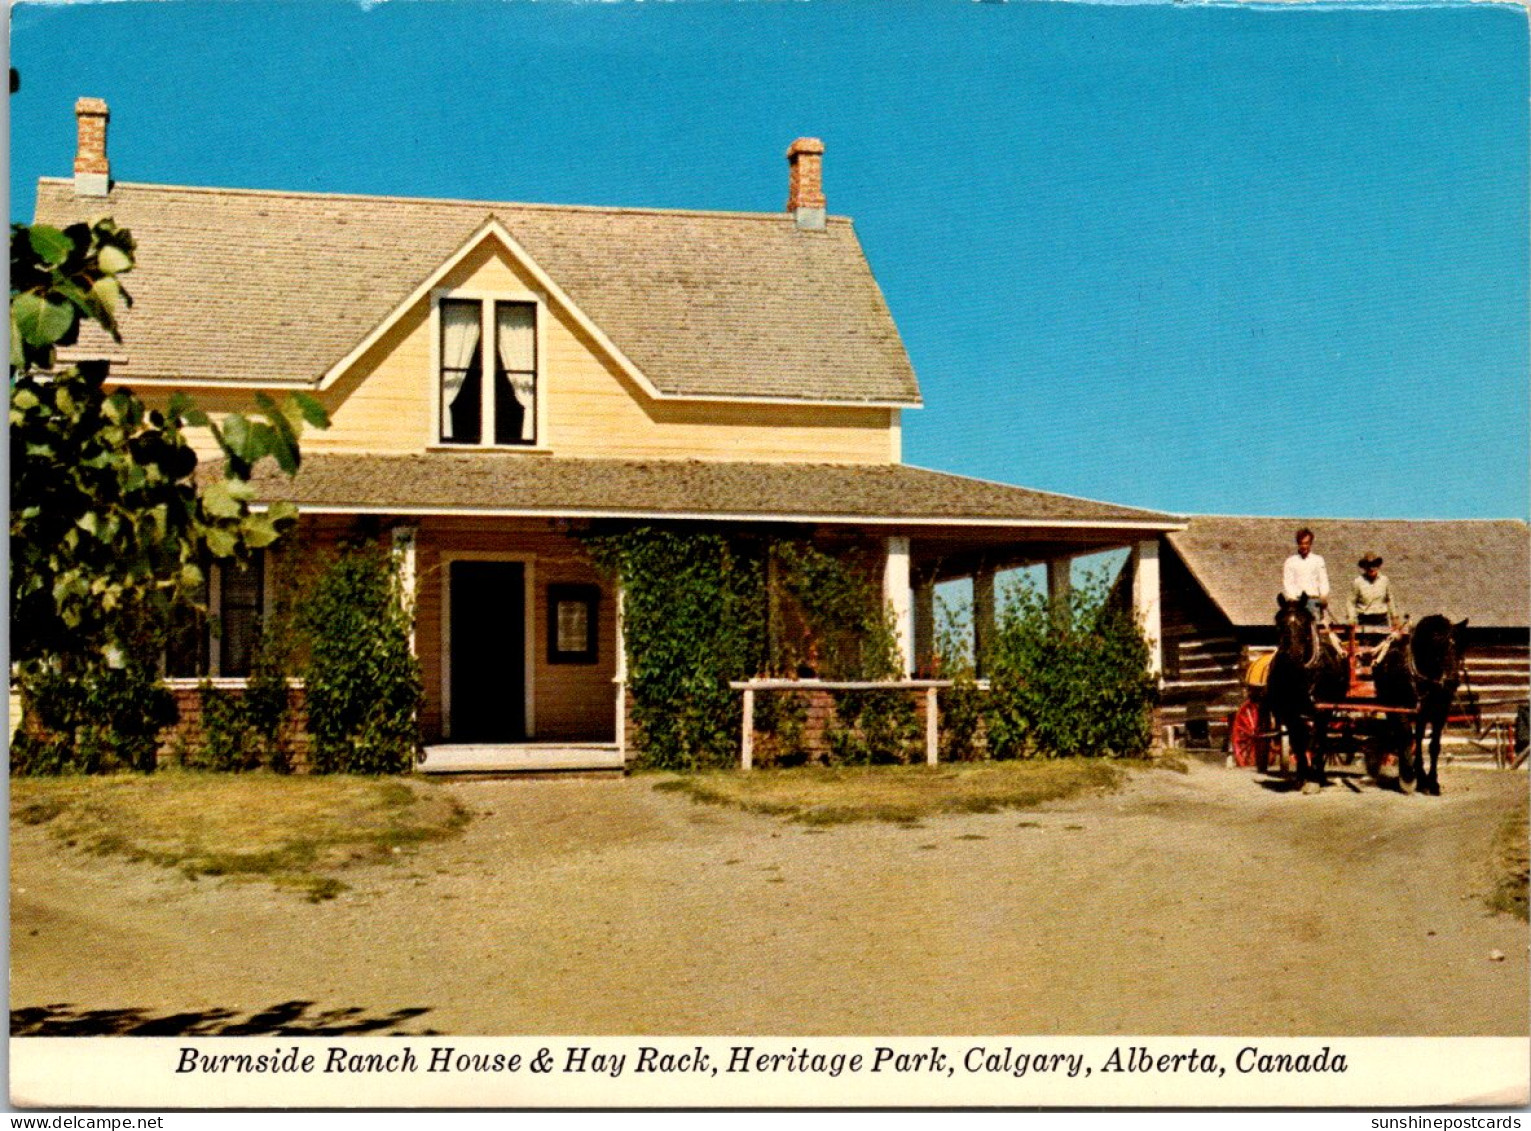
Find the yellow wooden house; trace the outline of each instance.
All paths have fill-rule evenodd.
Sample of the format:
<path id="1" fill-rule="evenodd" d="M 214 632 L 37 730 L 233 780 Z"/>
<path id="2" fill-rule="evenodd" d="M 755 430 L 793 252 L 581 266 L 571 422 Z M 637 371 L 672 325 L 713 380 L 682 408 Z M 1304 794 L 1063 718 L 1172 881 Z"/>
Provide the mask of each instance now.
<path id="1" fill-rule="evenodd" d="M 365 521 L 400 547 L 417 614 L 415 644 L 428 684 L 421 738 L 443 766 L 456 746 L 494 765 L 620 765 L 623 759 L 621 594 L 592 565 L 572 530 L 595 519 L 791 526 L 832 542 L 876 547 L 910 672 L 931 645 L 935 583 L 972 576 L 979 634 L 992 622 L 994 571 L 1044 561 L 1054 585 L 1066 584 L 1070 558 L 1107 548 L 1133 547 L 1144 626 L 1156 637 L 1157 537 L 1181 525 L 1173 516 L 914 468 L 901 462 L 901 414 L 922 407 L 914 370 L 849 219 L 826 213 L 820 141 L 800 138 L 789 147 L 786 209 L 755 213 L 588 207 L 166 186 L 113 181 L 106 152 L 107 106 L 82 98 L 74 177 L 41 179 L 35 218 L 51 225 L 110 215 L 139 243 L 121 344 L 87 333 L 66 360 L 109 359 L 113 381 L 152 398 L 185 389 L 208 411 L 247 410 L 256 392 L 310 391 L 328 407 L 333 427 L 305 435 L 301 474 L 261 478 L 261 489 L 301 506 L 300 543 L 321 545 Z M 248 669 L 251 633 L 272 593 L 277 561 L 212 579 L 208 600 L 223 630 L 171 666 L 186 688 L 202 676 L 236 683 Z"/>

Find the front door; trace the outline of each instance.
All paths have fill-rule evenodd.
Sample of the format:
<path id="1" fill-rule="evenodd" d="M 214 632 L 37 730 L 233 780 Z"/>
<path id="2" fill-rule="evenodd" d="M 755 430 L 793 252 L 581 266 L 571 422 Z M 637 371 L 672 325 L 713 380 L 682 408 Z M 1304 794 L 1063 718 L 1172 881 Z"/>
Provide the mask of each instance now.
<path id="1" fill-rule="evenodd" d="M 450 608 L 450 739 L 455 742 L 489 743 L 522 741 L 526 738 L 525 715 L 525 605 L 524 567 L 521 562 L 455 561 L 449 564 Z"/>

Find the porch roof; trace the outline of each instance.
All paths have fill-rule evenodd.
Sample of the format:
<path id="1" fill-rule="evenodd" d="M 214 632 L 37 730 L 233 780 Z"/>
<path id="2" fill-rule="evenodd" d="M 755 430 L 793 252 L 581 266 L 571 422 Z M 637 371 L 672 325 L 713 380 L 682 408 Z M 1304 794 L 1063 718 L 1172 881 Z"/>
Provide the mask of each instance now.
<path id="1" fill-rule="evenodd" d="M 754 521 L 871 523 L 890 526 L 1024 527 L 1149 532 L 1180 529 L 1183 520 L 1171 515 L 901 465 L 802 464 L 676 460 L 632 461 L 543 457 L 513 453 L 433 453 L 409 455 L 309 453 L 292 481 L 267 465 L 254 479 L 262 500 L 288 499 L 311 511 L 337 513 L 452 514 L 597 518 L 602 517 Z"/>

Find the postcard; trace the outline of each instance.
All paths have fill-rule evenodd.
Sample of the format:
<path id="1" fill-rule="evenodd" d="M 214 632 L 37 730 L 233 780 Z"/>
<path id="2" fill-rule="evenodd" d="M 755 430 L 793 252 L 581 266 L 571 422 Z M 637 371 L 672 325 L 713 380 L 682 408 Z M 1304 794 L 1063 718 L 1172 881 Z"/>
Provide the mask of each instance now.
<path id="1" fill-rule="evenodd" d="M 17 1109 L 1246 1108 L 1518 1107 L 1528 1102 L 1527 747 L 1531 613 L 1527 12 L 1517 5 L 1121 3 L 175 3 L 18 4 L 11 13 L 11 1102 Z"/>

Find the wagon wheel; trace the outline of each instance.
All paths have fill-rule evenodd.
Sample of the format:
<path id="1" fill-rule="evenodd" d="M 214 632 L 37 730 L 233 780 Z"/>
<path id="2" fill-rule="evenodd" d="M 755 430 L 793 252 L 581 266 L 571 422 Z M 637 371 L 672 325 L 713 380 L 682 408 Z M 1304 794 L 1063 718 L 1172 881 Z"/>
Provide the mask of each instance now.
<path id="1" fill-rule="evenodd" d="M 1260 706 L 1252 700 L 1246 700 L 1236 712 L 1230 726 L 1230 742 L 1236 766 L 1253 767 L 1263 774 L 1268 766 L 1270 742 L 1265 730 Z"/>

